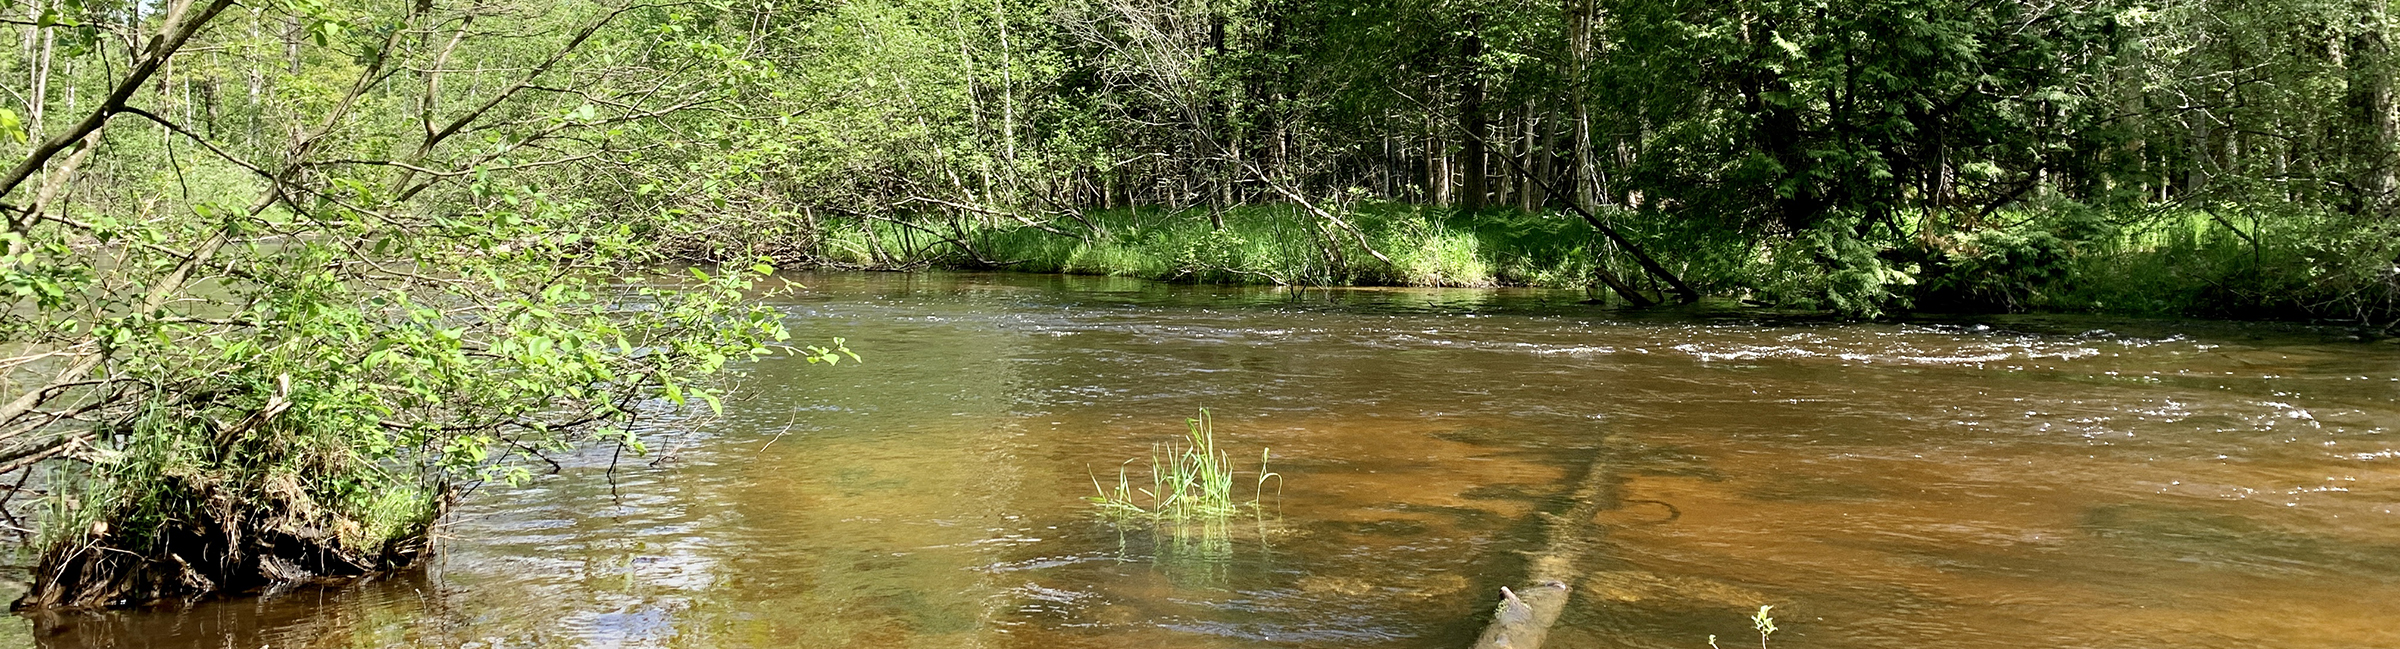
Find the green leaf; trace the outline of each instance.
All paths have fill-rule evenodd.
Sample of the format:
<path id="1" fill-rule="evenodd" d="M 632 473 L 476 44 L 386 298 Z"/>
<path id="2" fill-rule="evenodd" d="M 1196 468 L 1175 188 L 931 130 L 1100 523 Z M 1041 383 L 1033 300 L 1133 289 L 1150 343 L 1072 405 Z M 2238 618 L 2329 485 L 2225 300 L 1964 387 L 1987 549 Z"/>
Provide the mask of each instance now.
<path id="1" fill-rule="evenodd" d="M 0 109 L 0 138 L 6 138 L 18 144 L 27 144 L 28 136 L 24 124 L 16 113 L 7 109 Z"/>

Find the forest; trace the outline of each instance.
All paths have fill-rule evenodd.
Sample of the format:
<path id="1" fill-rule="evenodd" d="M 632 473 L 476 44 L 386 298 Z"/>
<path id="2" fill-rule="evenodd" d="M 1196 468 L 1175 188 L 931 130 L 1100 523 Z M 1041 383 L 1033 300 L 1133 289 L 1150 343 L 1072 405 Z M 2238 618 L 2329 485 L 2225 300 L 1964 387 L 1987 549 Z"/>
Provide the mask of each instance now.
<path id="1" fill-rule="evenodd" d="M 758 296 L 792 290 L 777 270 L 1012 270 L 1224 284 L 1579 287 L 1628 308 L 1709 300 L 1867 321 L 1933 313 L 2052 312 L 2311 321 L 2389 335 L 2400 322 L 2400 34 L 2388 2 L 2267 0 L 1570 0 L 1537 3 L 1440 0 L 478 0 L 9 0 L 0 10 L 0 212 L 6 219 L 5 403 L 0 405 L 0 475 L 27 476 L 0 503 L 36 568 L 23 607 L 108 606 L 405 565 L 464 485 L 526 481 L 552 451 L 603 443 L 638 455 L 648 403 L 722 410 L 721 369 L 778 354 L 834 366 L 859 360 L 840 338 L 795 333 Z"/>

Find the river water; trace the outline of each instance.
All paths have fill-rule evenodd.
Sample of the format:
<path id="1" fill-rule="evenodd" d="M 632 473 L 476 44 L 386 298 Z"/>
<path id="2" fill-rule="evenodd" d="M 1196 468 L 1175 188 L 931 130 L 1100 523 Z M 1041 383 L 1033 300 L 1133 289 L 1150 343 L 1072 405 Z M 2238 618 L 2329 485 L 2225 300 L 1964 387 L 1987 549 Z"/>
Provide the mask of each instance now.
<path id="1" fill-rule="evenodd" d="M 1570 604 L 1549 647 L 1754 647 L 1751 612 L 1772 604 L 1774 647 L 2400 647 L 2400 346 L 2285 326 L 2021 317 L 1912 324 L 1832 324 L 1721 310 L 1629 312 L 1582 304 L 1583 293 L 1521 290 L 1309 290 L 1172 286 L 1125 279 L 962 274 L 794 274 L 810 290 L 779 300 L 804 338 L 846 337 L 868 362 L 829 368 L 786 359 L 749 366 L 722 417 L 658 417 L 644 424 L 654 452 L 638 459 L 591 450 L 528 486 L 479 489 L 439 533 L 440 554 L 422 570 L 338 588 L 306 588 L 176 608 L 13 620 L 0 629 L 0 645 L 76 647 L 1465 647 L 1544 541 L 1541 520 L 1591 470 L 1610 486 Z M 1104 522 L 1083 499 L 1205 407 L 1262 513 L 1168 530 Z M 1283 479 L 1254 490 L 1260 454 Z"/>

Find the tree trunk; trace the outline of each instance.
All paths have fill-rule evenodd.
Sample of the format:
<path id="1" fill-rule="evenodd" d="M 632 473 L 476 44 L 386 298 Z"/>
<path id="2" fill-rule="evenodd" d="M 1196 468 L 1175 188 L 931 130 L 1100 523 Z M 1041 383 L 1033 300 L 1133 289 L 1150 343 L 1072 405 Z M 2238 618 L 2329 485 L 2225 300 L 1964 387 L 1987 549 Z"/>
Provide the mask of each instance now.
<path id="1" fill-rule="evenodd" d="M 26 123 L 29 140 L 39 141 L 46 132 L 45 115 L 55 42 L 55 34 L 51 28 L 35 26 L 28 28 L 28 58 L 31 80 L 31 91 L 27 99 L 28 113 Z M 40 14 L 42 6 L 36 5 L 35 16 Z"/>
<path id="2" fill-rule="evenodd" d="M 2400 191 L 2400 164 L 2395 164 L 2395 149 L 2400 146 L 2400 110 L 2394 106 L 2394 69 L 2388 37 L 2389 21 L 2383 2 L 2369 3 L 2362 31 L 2353 38 L 2348 58 L 2352 74 L 2353 102 L 2357 111 L 2359 187 L 2363 195 L 2360 207 L 2363 211 L 2384 216 L 2392 215 L 2396 189 Z"/>
<path id="3" fill-rule="evenodd" d="M 1001 204 L 1013 208 L 1021 200 L 1017 168 L 1016 127 L 1016 106 L 1014 88 L 1012 46 L 1008 28 L 1010 20 L 1002 3 L 996 0 L 993 5 L 994 20 L 997 24 L 1000 49 L 1002 114 L 1001 130 L 1002 138 L 1002 179 L 1006 193 L 1000 199 Z"/>
<path id="4" fill-rule="evenodd" d="M 1566 5 L 1570 60 L 1569 83 L 1573 112 L 1570 137 L 1573 156 L 1568 175 L 1573 191 L 1573 199 L 1577 207 L 1589 211 L 1595 206 L 1591 177 L 1593 164 L 1590 109 L 1588 104 L 1586 83 L 1593 52 L 1594 6 L 1592 0 L 1567 0 Z"/>
<path id="5" fill-rule="evenodd" d="M 1533 101 L 1528 99 L 1525 104 L 1522 123 L 1523 151 L 1520 159 L 1527 160 L 1533 168 L 1532 173 L 1520 173 L 1517 178 L 1518 208 L 1529 213 L 1538 208 L 1534 184 L 1534 175 L 1547 167 L 1546 160 L 1547 154 L 1541 150 L 1537 136 L 1537 128 L 1540 124 Z"/>
<path id="6" fill-rule="evenodd" d="M 1484 43 L 1476 32 L 1481 17 L 1470 14 L 1466 20 L 1468 32 L 1461 45 L 1463 76 L 1459 86 L 1461 95 L 1459 115 L 1461 129 L 1471 134 L 1463 144 L 1460 158 L 1462 179 L 1458 203 L 1460 212 L 1473 213 L 1482 209 L 1488 196 L 1485 142 L 1489 130 L 1484 108 L 1484 84 L 1479 65 Z"/>
<path id="7" fill-rule="evenodd" d="M 1237 131 L 1237 120 L 1233 114 L 1234 102 L 1225 101 L 1223 90 L 1209 90 L 1208 119 L 1214 122 L 1207 137 L 1221 138 L 1220 153 L 1209 211 L 1212 230 L 1224 230 L 1223 212 L 1231 206 L 1233 200 L 1232 183 L 1242 159 L 1243 138 Z M 1209 17 L 1208 38 L 1215 61 L 1225 61 L 1227 52 L 1225 15 L 1212 7 Z"/>

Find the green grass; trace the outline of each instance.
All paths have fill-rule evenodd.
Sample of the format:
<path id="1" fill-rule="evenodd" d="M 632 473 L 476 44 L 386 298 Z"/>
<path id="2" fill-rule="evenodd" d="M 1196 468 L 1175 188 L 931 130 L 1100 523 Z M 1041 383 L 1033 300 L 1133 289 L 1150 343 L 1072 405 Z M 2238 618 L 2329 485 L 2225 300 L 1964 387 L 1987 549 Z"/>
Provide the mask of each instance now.
<path id="1" fill-rule="evenodd" d="M 1223 284 L 1372 285 L 1479 287 L 1510 285 L 1582 287 L 1592 280 L 1594 234 L 1581 221 L 1555 214 L 1490 213 L 1467 218 L 1442 208 L 1390 203 L 1361 204 L 1345 216 L 1359 229 L 1357 235 L 1330 225 L 1317 216 L 1290 205 L 1237 206 L 1222 214 L 1224 228 L 1216 229 L 1204 211 L 1148 209 L 1100 211 L 1084 215 L 1089 224 L 1065 219 L 1053 225 L 1076 236 L 1067 237 L 1005 221 L 1000 225 L 931 226 L 948 236 L 971 243 L 985 260 L 1015 271 L 1135 277 L 1168 281 Z M 821 260 L 859 266 L 894 266 L 894 259 L 921 260 L 931 266 L 973 265 L 942 239 L 887 222 L 831 221 L 815 252 Z"/>
<path id="2" fill-rule="evenodd" d="M 2399 249 L 2400 225 L 2362 220 L 2321 210 L 2219 207 L 2214 210 L 2187 208 L 2102 216 L 2100 227 L 2078 227 L 2074 221 L 2054 215 L 2034 214 L 2026 229 L 2056 231 L 2067 247 L 2050 279 L 2028 287 L 2025 310 L 2260 319 L 2303 317 L 2352 319 L 2369 322 L 2388 320 L 2400 294 L 2400 274 L 2389 261 Z"/>
<path id="3" fill-rule="evenodd" d="M 1901 220 L 1906 232 L 1878 231 L 1837 268 L 1822 258 L 1788 256 L 1806 247 L 1771 236 L 1761 242 L 1692 216 L 1603 210 L 1601 215 L 1703 293 L 1806 309 L 1827 306 L 1794 296 L 1832 295 L 1860 303 L 1844 312 L 2029 311 L 2249 318 L 2338 318 L 2381 324 L 2400 316 L 2400 274 L 2389 262 L 2400 249 L 2400 224 L 2362 221 L 2318 208 L 2271 206 L 2151 209 L 2090 207 L 2056 201 L 2011 208 L 1989 219 L 2006 226 L 1969 232 L 1916 233 L 1917 220 Z M 924 230 L 882 221 L 826 219 L 812 249 L 818 260 L 871 268 L 992 267 L 1025 272 L 1117 276 L 1187 283 L 1236 284 L 1595 288 L 1599 265 L 1655 295 L 1661 290 L 1577 216 L 1498 209 L 1469 215 L 1438 207 L 1368 200 L 1342 212 L 1356 235 L 1294 205 L 1242 205 L 1223 211 L 1219 229 L 1205 210 L 1133 209 L 1098 211 L 1050 223 L 1067 236 L 994 217 L 949 222 L 930 215 L 914 217 Z M 1841 282 L 1869 276 L 1892 280 L 1858 288 Z M 983 264 L 960 253 L 952 240 L 971 244 Z"/>
<path id="4" fill-rule="evenodd" d="M 1122 462 L 1115 489 L 1104 488 L 1095 475 L 1092 482 L 1097 495 L 1088 498 L 1103 517 L 1120 522 L 1178 523 L 1217 520 L 1245 511 L 1257 511 L 1263 496 L 1263 487 L 1270 478 L 1281 484 L 1281 476 L 1267 470 L 1268 450 L 1261 449 L 1260 467 L 1253 485 L 1253 499 L 1237 502 L 1235 471 L 1229 453 L 1217 448 L 1211 415 L 1203 408 L 1198 418 L 1187 419 L 1187 432 L 1182 440 L 1163 442 L 1151 448 L 1148 489 L 1135 486 L 1129 468 L 1138 458 Z"/>

